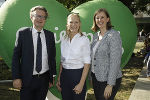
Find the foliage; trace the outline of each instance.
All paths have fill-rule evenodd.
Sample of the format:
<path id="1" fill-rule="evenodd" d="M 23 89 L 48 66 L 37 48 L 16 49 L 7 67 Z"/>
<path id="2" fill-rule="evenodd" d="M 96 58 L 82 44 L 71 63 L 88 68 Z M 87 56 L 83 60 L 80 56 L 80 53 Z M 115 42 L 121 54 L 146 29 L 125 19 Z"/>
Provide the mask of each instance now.
<path id="1" fill-rule="evenodd" d="M 90 0 L 56 0 L 61 3 L 70 11 L 72 10 L 83 3 L 87 2 L 88 1 L 92 1 Z"/>
<path id="2" fill-rule="evenodd" d="M 148 14 L 150 14 L 150 0 L 118 0 L 120 1 L 126 5 L 131 11 L 133 14 L 138 14 L 138 12 L 144 12 Z"/>
<path id="3" fill-rule="evenodd" d="M 117 0 L 120 1 L 129 8 L 132 13 L 133 14 L 137 14 L 139 12 L 145 12 L 149 14 L 150 14 L 150 0 Z M 68 9 L 69 9 L 70 12 L 72 10 L 83 3 L 87 2 L 88 1 L 92 1 L 90 0 L 56 0 L 61 3 Z"/>
<path id="4" fill-rule="evenodd" d="M 3 61 L 0 57 L 0 80 L 11 80 L 12 79 L 11 74 L 11 72 L 8 67 L 4 61 L 4 59 Z"/>

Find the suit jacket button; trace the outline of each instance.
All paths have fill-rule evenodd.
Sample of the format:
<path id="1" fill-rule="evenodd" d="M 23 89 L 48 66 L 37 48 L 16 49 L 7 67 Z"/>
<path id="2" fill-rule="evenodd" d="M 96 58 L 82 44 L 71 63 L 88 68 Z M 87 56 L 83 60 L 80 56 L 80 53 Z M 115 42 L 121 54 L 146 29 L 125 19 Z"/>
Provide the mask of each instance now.
<path id="1" fill-rule="evenodd" d="M 93 59 L 96 60 L 96 58 Z"/>
<path id="2" fill-rule="evenodd" d="M 96 66 L 95 64 L 94 66 Z"/>

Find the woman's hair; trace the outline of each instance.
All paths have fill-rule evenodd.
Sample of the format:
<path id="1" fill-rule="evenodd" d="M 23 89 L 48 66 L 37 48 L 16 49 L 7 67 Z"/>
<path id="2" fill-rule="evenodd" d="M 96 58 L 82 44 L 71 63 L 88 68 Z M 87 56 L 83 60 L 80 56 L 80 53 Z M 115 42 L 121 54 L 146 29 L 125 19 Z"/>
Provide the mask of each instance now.
<path id="1" fill-rule="evenodd" d="M 67 20 L 67 24 L 68 24 L 68 19 L 72 16 L 77 16 L 79 20 L 80 24 L 81 22 L 80 17 L 78 13 L 72 13 L 68 15 Z M 71 32 L 69 28 L 68 29 L 68 25 L 67 25 L 66 26 L 66 36 L 64 37 L 69 38 Z M 83 35 L 79 26 L 78 33 L 80 33 L 81 37 Z"/>
<path id="2" fill-rule="evenodd" d="M 113 27 L 111 23 L 110 16 L 107 10 L 103 8 L 98 9 L 94 14 L 93 19 L 93 24 L 91 29 L 95 32 L 96 32 L 100 29 L 99 28 L 96 24 L 95 18 L 97 14 L 102 13 L 100 12 L 104 12 L 106 15 L 108 19 L 109 17 L 109 21 L 107 22 L 106 29 L 108 30 L 112 28 Z"/>

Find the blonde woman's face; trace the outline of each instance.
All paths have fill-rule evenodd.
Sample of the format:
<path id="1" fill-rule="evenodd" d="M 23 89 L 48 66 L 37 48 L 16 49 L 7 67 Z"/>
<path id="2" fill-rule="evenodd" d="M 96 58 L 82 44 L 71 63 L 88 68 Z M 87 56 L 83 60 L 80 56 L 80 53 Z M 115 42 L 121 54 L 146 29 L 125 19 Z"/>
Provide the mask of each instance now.
<path id="1" fill-rule="evenodd" d="M 97 26 L 101 29 L 102 28 L 106 28 L 107 22 L 109 21 L 109 17 L 108 19 L 106 15 L 104 12 L 102 12 L 98 13 L 95 17 L 95 21 Z"/>
<path id="2" fill-rule="evenodd" d="M 79 31 L 80 26 L 80 22 L 78 16 L 76 15 L 70 15 L 68 18 L 67 22 L 67 26 L 68 30 L 69 30 L 73 33 L 78 33 Z"/>

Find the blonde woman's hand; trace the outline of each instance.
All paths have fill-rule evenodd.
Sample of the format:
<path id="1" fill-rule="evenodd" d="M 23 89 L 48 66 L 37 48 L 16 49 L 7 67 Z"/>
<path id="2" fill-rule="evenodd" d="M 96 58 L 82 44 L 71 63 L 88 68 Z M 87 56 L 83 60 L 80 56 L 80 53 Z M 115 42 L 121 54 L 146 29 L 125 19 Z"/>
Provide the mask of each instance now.
<path id="1" fill-rule="evenodd" d="M 61 87 L 60 84 L 61 86 L 59 79 L 56 84 L 57 89 L 61 92 Z"/>
<path id="2" fill-rule="evenodd" d="M 74 89 L 73 89 L 76 94 L 80 94 L 82 91 L 83 87 L 84 86 L 80 83 L 76 85 Z"/>

